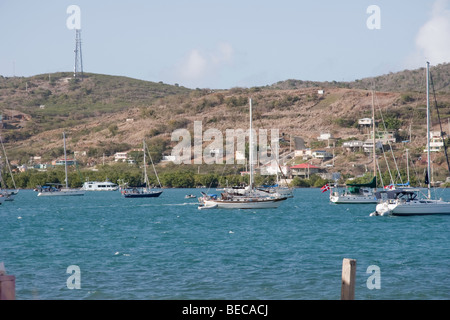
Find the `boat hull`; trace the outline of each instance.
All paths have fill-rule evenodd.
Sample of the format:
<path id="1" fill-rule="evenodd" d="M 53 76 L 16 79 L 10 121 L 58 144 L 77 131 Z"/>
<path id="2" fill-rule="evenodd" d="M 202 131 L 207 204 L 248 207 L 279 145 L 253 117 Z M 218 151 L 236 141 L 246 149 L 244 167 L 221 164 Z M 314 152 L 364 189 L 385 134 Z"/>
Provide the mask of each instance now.
<path id="1" fill-rule="evenodd" d="M 42 197 L 57 196 L 84 196 L 85 192 L 84 190 L 78 189 L 62 189 L 58 191 L 50 191 L 40 192 L 39 191 L 38 196 Z"/>
<path id="2" fill-rule="evenodd" d="M 158 192 L 154 192 L 142 193 L 123 193 L 124 197 L 127 198 L 144 198 L 155 197 L 159 197 L 162 193 L 162 191 Z"/>
<path id="3" fill-rule="evenodd" d="M 198 208 L 199 210 L 203 210 L 214 209 L 218 207 L 218 205 L 217 204 L 213 204 L 211 205 L 199 205 Z"/>
<path id="4" fill-rule="evenodd" d="M 377 200 L 375 196 L 330 196 L 330 201 L 337 204 L 366 204 L 377 203 Z"/>
<path id="5" fill-rule="evenodd" d="M 230 209 L 256 209 L 273 208 L 277 208 L 283 201 L 288 198 L 278 198 L 276 199 L 260 199 L 252 201 L 247 199 L 239 200 L 204 200 L 204 204 L 207 206 L 211 206 L 217 203 L 217 208 Z"/>
<path id="6" fill-rule="evenodd" d="M 413 201 L 400 203 L 395 203 L 389 204 L 383 203 L 376 206 L 376 212 L 383 215 L 388 214 L 400 216 L 419 215 L 429 215 L 446 214 L 450 214 L 450 203 L 445 201 L 437 200 L 421 200 L 417 201 Z"/>

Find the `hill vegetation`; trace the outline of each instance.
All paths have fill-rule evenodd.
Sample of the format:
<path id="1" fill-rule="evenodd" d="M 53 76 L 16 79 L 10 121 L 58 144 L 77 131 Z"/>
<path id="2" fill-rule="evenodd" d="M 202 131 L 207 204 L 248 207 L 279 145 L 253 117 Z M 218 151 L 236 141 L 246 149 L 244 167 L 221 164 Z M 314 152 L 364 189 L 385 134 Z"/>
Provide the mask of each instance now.
<path id="1" fill-rule="evenodd" d="M 425 83 L 423 70 L 419 69 L 349 82 L 316 82 L 296 80 L 282 81 L 267 87 L 235 88 L 227 90 L 198 89 L 194 90 L 175 85 L 138 80 L 124 77 L 87 73 L 83 80 L 73 78 L 71 73 L 65 72 L 13 78 L 0 77 L 0 110 L 2 117 L 1 135 L 9 160 L 16 165 L 50 162 L 63 155 L 62 132 L 67 132 L 67 147 L 71 158 L 76 152 L 82 174 L 78 180 L 74 175 L 72 180 L 80 182 L 88 176 L 92 181 L 95 174 L 90 170 L 96 166 L 101 173 L 112 180 L 117 179 L 113 172 L 119 172 L 131 179 L 138 179 L 140 171 L 136 165 L 132 171 L 112 165 L 114 153 L 133 150 L 138 153 L 145 138 L 155 162 L 159 162 L 163 155 L 169 155 L 176 142 L 170 140 L 173 130 L 184 128 L 193 133 L 193 121 L 202 121 L 203 129 L 216 128 L 225 134 L 226 129 L 248 129 L 248 98 L 252 97 L 254 110 L 253 115 L 254 127 L 268 129 L 278 128 L 282 137 L 281 147 L 283 152 L 293 151 L 295 137 L 303 137 L 308 148 L 321 149 L 328 147 L 326 142 L 316 140 L 321 133 L 330 133 L 336 138 L 334 151 L 335 157 L 332 172 L 340 172 L 346 177 L 358 176 L 366 172 L 371 160 L 362 152 L 350 153 L 341 146 L 345 140 L 366 140 L 368 131 L 358 126 L 358 119 L 372 116 L 372 83 L 376 89 L 374 98 L 378 128 L 393 131 L 398 142 L 391 147 L 399 160 L 407 147 L 418 171 L 424 166 L 422 159 L 425 140 Z M 188 172 L 179 176 L 190 176 L 188 185 L 200 185 L 198 172 L 209 175 L 216 185 L 220 181 L 216 176 L 234 175 L 245 168 L 240 165 L 225 169 L 221 166 L 187 165 L 175 167 L 160 162 L 158 172 Z M 443 131 L 448 131 L 450 114 L 450 63 L 432 67 L 432 72 L 440 116 L 445 125 Z M 448 174 L 442 154 L 436 154 L 433 161 L 440 179 L 444 179 Z M 434 109 L 433 120 L 434 130 L 440 131 L 437 115 Z M 22 186 L 29 187 L 36 182 L 24 176 Z M 165 184 L 177 186 L 181 183 L 167 180 Z M 305 160 L 291 158 L 291 162 L 299 163 Z M 42 173 L 43 180 L 53 178 Z M 317 181 L 310 181 L 309 185 L 314 185 Z M 61 179 L 55 172 L 55 179 Z M 235 183 L 246 182 L 241 179 Z"/>
<path id="2" fill-rule="evenodd" d="M 371 90 L 373 89 L 377 91 L 386 92 L 423 92 L 426 85 L 425 80 L 425 68 L 411 70 L 406 70 L 399 72 L 368 78 L 360 79 L 350 82 L 341 82 L 337 81 L 325 82 L 321 82 L 297 80 L 287 80 L 278 82 L 270 86 L 276 89 L 295 89 L 313 87 L 340 88 Z M 430 67 L 430 71 L 436 92 L 444 94 L 450 94 L 450 63 L 446 63 Z"/>

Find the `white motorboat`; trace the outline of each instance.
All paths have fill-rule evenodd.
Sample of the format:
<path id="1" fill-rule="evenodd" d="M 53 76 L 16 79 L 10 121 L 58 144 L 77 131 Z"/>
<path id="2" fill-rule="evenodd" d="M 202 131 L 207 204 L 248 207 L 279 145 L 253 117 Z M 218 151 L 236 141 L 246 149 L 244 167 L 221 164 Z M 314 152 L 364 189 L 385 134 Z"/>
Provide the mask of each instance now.
<path id="1" fill-rule="evenodd" d="M 218 207 L 218 204 L 214 203 L 215 204 L 208 205 L 204 204 L 200 204 L 198 207 L 198 211 L 199 210 L 214 209 Z"/>
<path id="2" fill-rule="evenodd" d="M 119 186 L 118 185 L 107 180 L 102 182 L 96 181 L 90 181 L 84 182 L 83 187 L 82 185 L 82 190 L 89 191 L 114 191 L 118 190 Z"/>

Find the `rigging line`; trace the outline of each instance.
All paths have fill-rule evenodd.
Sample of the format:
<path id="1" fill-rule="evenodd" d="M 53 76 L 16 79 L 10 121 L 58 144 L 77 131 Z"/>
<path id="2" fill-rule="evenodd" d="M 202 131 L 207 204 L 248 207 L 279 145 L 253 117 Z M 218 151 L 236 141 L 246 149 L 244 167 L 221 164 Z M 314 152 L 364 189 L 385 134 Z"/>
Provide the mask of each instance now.
<path id="1" fill-rule="evenodd" d="M 284 180 L 286 185 L 288 185 L 287 180 L 288 178 L 283 171 L 280 165 L 279 158 L 276 158 L 275 160 L 279 170 Z M 269 140 L 269 146 L 272 154 L 273 149 L 272 146 L 272 139 Z M 262 124 L 261 117 L 260 117 L 257 119 L 260 125 L 262 126 Z M 292 135 L 291 133 L 289 138 L 290 140 L 292 139 Z M 278 153 L 280 149 L 281 148 L 278 148 Z M 272 137 L 272 132 L 271 134 L 271 139 Z M 267 128 L 266 131 L 267 133 Z M 278 177 L 278 174 L 277 175 Z"/>
<path id="2" fill-rule="evenodd" d="M 380 176 L 381 185 L 383 188 L 384 184 L 381 171 L 379 166 L 379 162 L 377 157 L 376 161 L 376 165 L 378 169 L 378 172 Z"/>
<path id="3" fill-rule="evenodd" d="M 161 189 L 162 187 L 162 186 L 158 175 L 155 167 L 151 156 L 150 151 L 147 146 L 144 140 L 145 149 L 146 147 L 147 151 L 147 152 L 150 158 L 154 172 L 160 187 Z M 148 181 L 148 176 L 146 178 Z M 144 162 L 144 166 L 146 165 Z M 144 151 L 145 153 L 145 150 Z"/>
<path id="4" fill-rule="evenodd" d="M 430 71 L 430 80 L 433 92 L 434 100 L 440 127 L 441 135 L 442 141 L 443 139 L 444 148 L 444 152 L 446 159 L 447 164 L 449 172 L 450 174 L 450 165 L 447 152 L 447 146 L 444 140 L 444 133 L 442 127 L 439 110 L 438 106 L 437 101 L 435 90 L 432 76 Z"/>
<path id="5" fill-rule="evenodd" d="M 4 145 L 2 141 L 2 138 L 0 134 L 0 140 L 5 157 L 5 160 L 8 166 L 9 170 L 12 180 L 13 184 L 15 189 L 17 189 L 16 185 L 12 172 L 9 162 Z"/>
<path id="6" fill-rule="evenodd" d="M 382 146 L 382 150 L 383 154 L 387 167 L 391 181 L 392 184 L 394 184 L 394 179 L 393 179 L 389 165 L 384 151 L 384 146 Z"/>
<path id="7" fill-rule="evenodd" d="M 400 180 L 400 183 L 403 184 L 403 181 L 399 170 L 395 156 L 393 152 L 393 149 L 390 141 L 388 141 L 388 143 L 395 167 L 397 171 L 397 176 Z M 384 127 L 384 131 L 387 132 L 387 130 L 382 113 L 381 108 L 379 104 L 378 98 L 375 94 L 375 96 L 382 121 Z M 395 182 L 392 177 L 392 175 L 391 174 L 391 178 L 393 185 Z M 383 153 L 384 151 L 384 146 L 383 148 Z M 386 161 L 387 163 L 387 160 Z M 388 166 L 389 168 L 389 165 Z"/>

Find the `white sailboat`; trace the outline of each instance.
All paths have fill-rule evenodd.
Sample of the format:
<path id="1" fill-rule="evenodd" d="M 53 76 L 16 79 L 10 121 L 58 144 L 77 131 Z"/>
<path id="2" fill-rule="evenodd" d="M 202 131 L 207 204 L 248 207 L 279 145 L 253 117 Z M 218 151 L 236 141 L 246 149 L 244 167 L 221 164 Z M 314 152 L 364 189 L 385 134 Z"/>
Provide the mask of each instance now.
<path id="1" fill-rule="evenodd" d="M 331 187 L 330 194 L 330 201 L 337 204 L 362 204 L 377 203 L 377 199 L 375 195 L 377 181 L 376 178 L 376 152 L 375 133 L 374 98 L 374 94 L 372 90 L 372 110 L 373 144 L 372 154 L 373 156 L 373 178 L 370 183 L 362 184 L 347 184 L 346 188 L 340 191 L 337 186 Z"/>
<path id="2" fill-rule="evenodd" d="M 38 196 L 83 196 L 85 192 L 84 190 L 77 188 L 69 188 L 68 181 L 67 164 L 66 143 L 65 136 L 65 132 L 63 132 L 64 152 L 65 175 L 65 186 L 59 187 L 54 187 L 53 185 L 57 186 L 56 185 L 56 184 L 46 187 L 39 187 L 38 190 Z"/>
<path id="3" fill-rule="evenodd" d="M 5 148 L 3 144 L 1 136 L 0 135 L 0 140 L 5 158 L 5 161 L 8 167 L 14 187 L 14 190 L 4 189 L 0 190 L 1 199 L 0 200 L 0 204 L 4 201 L 13 201 L 15 197 L 19 192 L 19 191 L 16 186 L 14 178 L 9 161 L 6 152 Z M 2 182 L 3 181 L 3 177 L 1 177 Z M 1 171 L 0 174 L 1 176 Z"/>
<path id="4" fill-rule="evenodd" d="M 419 189 L 398 189 L 390 191 L 386 191 L 378 192 L 377 195 L 379 202 L 373 215 L 398 215 L 402 216 L 411 215 L 422 215 L 445 214 L 450 214 L 450 202 L 444 201 L 441 199 L 436 200 L 431 198 L 431 186 L 429 177 L 431 177 L 430 144 L 430 118 L 429 95 L 429 62 L 426 63 L 426 81 L 427 85 L 426 89 L 427 109 L 427 171 L 426 175 L 427 191 L 427 197 L 420 197 Z"/>
<path id="5" fill-rule="evenodd" d="M 203 207 L 208 208 L 217 206 L 217 208 L 234 209 L 253 209 L 272 208 L 276 208 L 287 198 L 276 194 L 263 194 L 254 187 L 254 152 L 252 126 L 252 100 L 249 98 L 250 121 L 249 142 L 249 154 L 250 176 L 249 184 L 242 192 L 238 193 L 223 192 L 220 197 L 203 193 L 203 198 L 201 200 Z"/>

